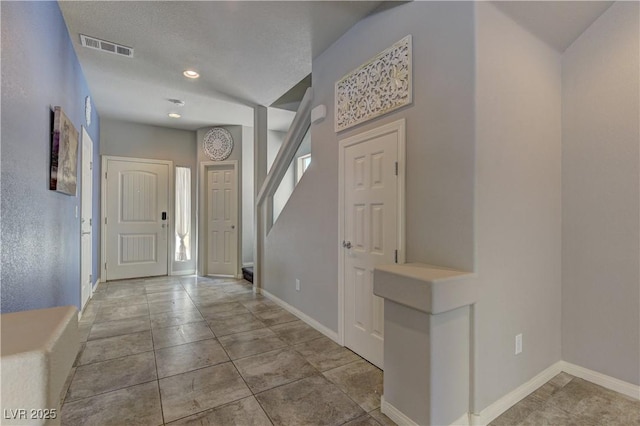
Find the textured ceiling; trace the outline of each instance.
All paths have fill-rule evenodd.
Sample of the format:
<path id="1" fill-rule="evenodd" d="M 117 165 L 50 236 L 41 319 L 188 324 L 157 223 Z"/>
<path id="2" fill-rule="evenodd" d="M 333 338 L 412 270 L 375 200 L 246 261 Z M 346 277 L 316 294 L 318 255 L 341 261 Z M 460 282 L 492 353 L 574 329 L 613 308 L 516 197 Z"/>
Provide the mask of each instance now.
<path id="1" fill-rule="evenodd" d="M 270 105 L 311 72 L 311 61 L 358 21 L 378 7 L 392 7 L 405 2 L 355 1 L 59 1 L 60 5 L 100 116 L 190 130 L 213 125 L 253 125 L 253 105 Z M 563 51 L 613 2 L 595 1 L 495 1 L 495 5 L 524 27 L 559 51 Z M 131 59 L 80 47 L 80 33 L 134 48 L 135 56 Z M 293 117 L 293 112 L 270 108 L 269 113 L 269 128 L 286 131 Z M 202 76 L 196 80 L 185 79 L 181 72 L 188 68 L 196 69 Z M 185 107 L 175 107 L 167 99 L 184 99 Z M 174 111 L 183 115 L 181 119 L 170 119 L 167 114 Z"/>
<path id="2" fill-rule="evenodd" d="M 193 1 L 189 2 L 159 1 L 59 1 L 61 9 L 91 91 L 95 105 L 101 116 L 190 130 L 212 125 L 233 124 L 252 126 L 254 104 L 269 105 L 310 73 L 312 58 L 322 52 L 353 25 L 380 5 L 381 1 L 284 1 Z M 134 58 L 130 59 L 81 47 L 79 34 L 84 34 L 134 48 Z M 270 128 L 284 130 L 293 116 L 289 111 L 270 110 Z M 188 68 L 195 69 L 202 75 L 198 80 L 187 80 L 181 73 Z M 178 108 L 167 102 L 171 98 L 185 100 L 185 106 Z M 181 119 L 169 119 L 166 114 L 174 110 L 182 115 Z"/>
<path id="3" fill-rule="evenodd" d="M 614 2 L 610 1 L 494 1 L 496 6 L 529 31 L 560 52 L 563 52 Z"/>

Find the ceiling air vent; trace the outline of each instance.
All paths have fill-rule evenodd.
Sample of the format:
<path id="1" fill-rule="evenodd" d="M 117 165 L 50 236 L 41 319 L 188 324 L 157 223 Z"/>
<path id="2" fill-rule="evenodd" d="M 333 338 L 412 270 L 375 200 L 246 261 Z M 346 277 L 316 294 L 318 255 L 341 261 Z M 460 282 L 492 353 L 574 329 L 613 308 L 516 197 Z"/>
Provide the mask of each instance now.
<path id="1" fill-rule="evenodd" d="M 80 34 L 81 44 L 82 46 L 96 50 L 98 50 L 131 58 L 133 57 L 133 48 L 121 45 L 111 42 L 95 38 Z"/>

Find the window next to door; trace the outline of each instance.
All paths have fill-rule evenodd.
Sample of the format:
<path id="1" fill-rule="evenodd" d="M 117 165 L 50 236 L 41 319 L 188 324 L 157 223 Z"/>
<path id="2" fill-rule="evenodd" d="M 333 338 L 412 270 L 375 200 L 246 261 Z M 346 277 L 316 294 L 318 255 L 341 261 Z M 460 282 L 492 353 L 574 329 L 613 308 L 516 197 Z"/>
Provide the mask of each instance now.
<path id="1" fill-rule="evenodd" d="M 191 259 L 191 249 L 190 245 L 191 235 L 191 172 L 189 168 L 185 167 L 176 167 L 175 198 L 175 237 L 176 241 L 175 245 L 176 249 L 175 256 L 175 261 L 187 261 Z"/>

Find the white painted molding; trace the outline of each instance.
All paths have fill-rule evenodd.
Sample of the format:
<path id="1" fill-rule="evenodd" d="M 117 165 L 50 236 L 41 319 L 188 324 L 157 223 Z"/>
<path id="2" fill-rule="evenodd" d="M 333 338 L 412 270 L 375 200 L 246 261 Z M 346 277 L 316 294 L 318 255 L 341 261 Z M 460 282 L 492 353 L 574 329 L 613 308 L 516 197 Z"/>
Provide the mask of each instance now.
<path id="1" fill-rule="evenodd" d="M 511 392 L 507 394 L 483 410 L 478 414 L 474 414 L 470 416 L 470 424 L 473 426 L 485 426 L 502 414 L 510 408 L 558 374 L 562 371 L 562 361 L 558 361 L 534 377 Z"/>
<path id="2" fill-rule="evenodd" d="M 638 400 L 640 400 L 640 386 L 629 383 L 577 365 L 565 361 L 561 361 L 561 368 L 564 372 L 617 392 Z"/>
<path id="3" fill-rule="evenodd" d="M 472 414 L 470 417 L 470 424 L 474 426 L 485 426 L 502 414 L 514 405 L 561 372 L 564 372 L 628 396 L 632 398 L 640 400 L 640 386 L 635 385 L 570 363 L 565 361 L 558 361 L 527 382 L 506 395 L 483 410 L 478 414 Z"/>
<path id="4" fill-rule="evenodd" d="M 254 262 L 246 262 L 245 264 L 244 262 L 242 266 L 245 267 L 252 267 L 254 266 Z"/>
<path id="5" fill-rule="evenodd" d="M 297 317 L 329 338 L 338 343 L 338 334 L 301 311 L 280 299 L 262 288 L 258 288 L 254 287 L 256 293 L 260 293 Z"/>
<path id="6" fill-rule="evenodd" d="M 391 419 L 395 423 L 400 426 L 420 426 L 395 407 L 389 403 L 385 400 L 383 395 L 381 398 L 381 412 Z"/>

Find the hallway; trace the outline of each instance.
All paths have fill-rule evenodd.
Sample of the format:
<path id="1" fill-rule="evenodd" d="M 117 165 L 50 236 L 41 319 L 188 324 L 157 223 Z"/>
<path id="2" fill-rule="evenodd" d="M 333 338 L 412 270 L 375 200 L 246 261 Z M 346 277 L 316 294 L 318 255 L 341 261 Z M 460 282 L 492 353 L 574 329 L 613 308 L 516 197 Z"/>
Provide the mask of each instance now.
<path id="1" fill-rule="evenodd" d="M 168 277 L 101 283 L 87 306 L 80 322 L 82 346 L 65 386 L 62 425 L 123 425 L 250 424 L 254 425 L 287 424 L 368 425 L 373 426 L 394 424 L 379 411 L 383 372 L 349 350 L 338 345 L 268 299 L 254 293 L 246 281 L 189 276 L 185 277 Z"/>

